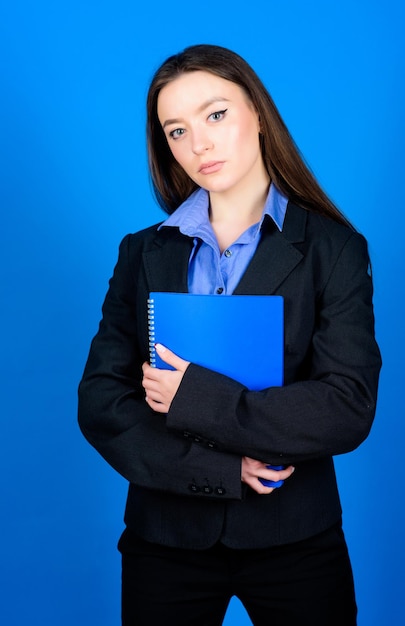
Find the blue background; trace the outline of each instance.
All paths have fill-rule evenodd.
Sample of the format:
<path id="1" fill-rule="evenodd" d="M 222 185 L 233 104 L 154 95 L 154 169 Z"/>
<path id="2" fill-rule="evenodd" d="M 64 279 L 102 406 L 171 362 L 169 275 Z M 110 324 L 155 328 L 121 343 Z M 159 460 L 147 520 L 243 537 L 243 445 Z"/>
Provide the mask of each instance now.
<path id="1" fill-rule="evenodd" d="M 152 73 L 167 56 L 192 43 L 215 43 L 235 49 L 250 62 L 267 85 L 295 139 L 325 189 L 368 239 L 374 267 L 376 329 L 384 360 L 377 417 L 372 434 L 359 450 L 336 460 L 344 509 L 344 524 L 352 556 L 362 626 L 405 623 L 403 595 L 404 517 L 402 458 L 404 434 L 403 356 L 404 352 L 403 191 L 403 163 L 405 92 L 404 67 L 404 12 L 399 1 L 308 1 L 236 3 L 134 2 L 127 0 L 72 0 L 25 2 L 14 0 L 0 8 L 1 227 L 0 232 L 1 310 L 1 438 L 0 621 L 8 626 L 27 624 L 46 626 L 112 626 L 119 623 L 120 560 L 115 545 L 121 530 L 127 484 L 82 439 L 76 423 L 76 390 L 92 336 L 96 332 L 102 302 L 116 258 L 119 240 L 126 234 L 163 219 L 151 196 L 145 157 L 144 100 Z M 251 624 L 241 606 L 233 599 L 225 621 L 227 626 Z"/>

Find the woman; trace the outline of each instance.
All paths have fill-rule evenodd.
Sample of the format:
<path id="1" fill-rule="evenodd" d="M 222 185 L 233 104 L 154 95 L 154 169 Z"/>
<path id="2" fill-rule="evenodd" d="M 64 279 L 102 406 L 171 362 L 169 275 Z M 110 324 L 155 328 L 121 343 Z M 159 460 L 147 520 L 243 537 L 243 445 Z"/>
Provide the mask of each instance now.
<path id="1" fill-rule="evenodd" d="M 235 53 L 217 46 L 195 45 L 165 61 L 153 77 L 148 96 L 148 144 L 151 175 L 158 202 L 171 216 L 162 224 L 124 238 L 103 308 L 103 318 L 91 348 L 79 392 L 79 422 L 86 439 L 130 482 L 125 517 L 126 527 L 119 544 L 123 562 L 122 621 L 125 626 L 149 624 L 221 625 L 230 597 L 238 595 L 255 625 L 356 625 L 356 606 L 350 562 L 341 526 L 341 511 L 332 457 L 355 449 L 368 435 L 375 411 L 380 355 L 374 337 L 372 289 L 366 243 L 323 192 L 301 158 L 269 94 L 249 65 Z M 150 291 L 232 294 L 280 294 L 285 300 L 285 385 L 253 392 L 229 378 L 179 358 L 168 346 L 156 346 L 161 358 L 175 368 L 171 371 L 149 367 L 148 360 L 147 300 Z M 285 481 L 280 489 L 267 488 L 260 479 Z M 269 469 L 268 464 L 283 464 L 284 470 Z"/>

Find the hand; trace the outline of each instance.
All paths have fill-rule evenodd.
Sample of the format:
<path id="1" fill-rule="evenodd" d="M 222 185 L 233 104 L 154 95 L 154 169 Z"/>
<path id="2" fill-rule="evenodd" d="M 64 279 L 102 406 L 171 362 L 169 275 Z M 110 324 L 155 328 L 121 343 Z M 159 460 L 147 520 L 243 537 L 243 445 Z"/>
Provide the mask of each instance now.
<path id="1" fill-rule="evenodd" d="M 176 369 L 168 370 L 151 367 L 147 362 L 142 365 L 143 375 L 142 384 L 146 392 L 146 403 L 155 411 L 161 413 L 168 413 L 170 406 L 182 380 L 184 374 L 190 363 L 180 358 L 171 351 L 160 344 L 156 344 L 155 348 L 161 359 Z"/>
<path id="2" fill-rule="evenodd" d="M 282 470 L 267 469 L 267 464 L 248 457 L 243 457 L 242 461 L 241 480 L 259 494 L 269 494 L 276 488 L 272 487 L 267 487 L 260 482 L 259 478 L 275 481 L 288 479 L 291 476 L 295 469 L 292 465 Z"/>

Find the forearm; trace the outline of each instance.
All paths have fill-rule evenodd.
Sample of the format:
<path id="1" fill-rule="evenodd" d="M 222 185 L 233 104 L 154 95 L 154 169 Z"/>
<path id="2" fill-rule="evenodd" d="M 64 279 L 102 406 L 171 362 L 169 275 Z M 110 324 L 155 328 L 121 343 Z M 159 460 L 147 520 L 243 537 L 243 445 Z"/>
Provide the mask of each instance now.
<path id="1" fill-rule="evenodd" d="M 368 434 L 374 417 L 375 399 L 368 395 L 359 394 L 355 384 L 349 381 L 339 389 L 333 386 L 333 382 L 308 381 L 296 383 L 280 388 L 274 388 L 261 392 L 250 392 L 238 383 L 192 364 L 185 375 L 183 385 L 188 388 L 186 402 L 180 387 L 167 418 L 168 427 L 178 432 L 187 431 L 203 440 L 209 438 L 218 449 L 262 460 L 267 462 L 289 464 L 347 452 L 358 446 Z"/>
<path id="2" fill-rule="evenodd" d="M 141 391 L 136 392 L 129 381 L 115 379 L 110 376 L 91 373 L 92 357 L 79 387 L 79 425 L 86 438 L 111 466 L 129 481 L 142 487 L 174 493 L 180 495 L 192 495 L 191 485 L 211 485 L 214 489 L 222 485 L 225 491 L 219 495 L 227 499 L 238 499 L 242 498 L 241 473 L 241 460 L 239 455 L 213 449 L 208 442 L 204 445 L 190 437 L 183 437 L 168 431 L 164 418 L 151 410 L 147 405 Z M 213 492 L 212 498 L 218 495 Z"/>

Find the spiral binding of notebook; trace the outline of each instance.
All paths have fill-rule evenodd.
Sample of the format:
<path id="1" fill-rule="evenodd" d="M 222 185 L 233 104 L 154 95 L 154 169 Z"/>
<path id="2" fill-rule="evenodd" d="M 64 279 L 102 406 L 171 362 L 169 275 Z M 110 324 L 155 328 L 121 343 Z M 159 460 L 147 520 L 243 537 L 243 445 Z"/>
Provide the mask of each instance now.
<path id="1" fill-rule="evenodd" d="M 149 348 L 149 362 L 152 367 L 156 367 L 156 361 L 155 338 L 155 330 L 154 303 L 154 299 L 149 298 L 147 301 L 148 315 L 148 326 Z"/>

